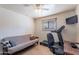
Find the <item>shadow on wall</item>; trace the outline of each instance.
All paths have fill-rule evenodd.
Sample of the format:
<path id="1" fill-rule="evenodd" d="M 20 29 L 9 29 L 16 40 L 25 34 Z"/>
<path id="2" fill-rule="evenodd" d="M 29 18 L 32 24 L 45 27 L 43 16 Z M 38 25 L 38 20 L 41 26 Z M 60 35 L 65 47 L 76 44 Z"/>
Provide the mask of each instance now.
<path id="1" fill-rule="evenodd" d="M 34 33 L 34 20 L 30 17 L 17 13 L 10 10 L 8 10 L 4 8 L 0 7 L 0 39 L 1 39 L 8 36 L 14 36 L 19 35 L 30 34 Z"/>

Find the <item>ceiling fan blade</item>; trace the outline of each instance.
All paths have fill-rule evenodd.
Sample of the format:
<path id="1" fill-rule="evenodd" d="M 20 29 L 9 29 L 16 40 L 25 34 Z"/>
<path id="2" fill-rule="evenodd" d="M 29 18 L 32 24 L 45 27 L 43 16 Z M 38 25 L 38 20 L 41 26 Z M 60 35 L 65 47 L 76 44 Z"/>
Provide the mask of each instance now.
<path id="1" fill-rule="evenodd" d="M 33 4 L 25 4 L 23 5 L 28 7 L 32 5 Z"/>
<path id="2" fill-rule="evenodd" d="M 50 9 L 44 8 L 41 9 L 43 10 L 47 10 L 48 11 Z"/>

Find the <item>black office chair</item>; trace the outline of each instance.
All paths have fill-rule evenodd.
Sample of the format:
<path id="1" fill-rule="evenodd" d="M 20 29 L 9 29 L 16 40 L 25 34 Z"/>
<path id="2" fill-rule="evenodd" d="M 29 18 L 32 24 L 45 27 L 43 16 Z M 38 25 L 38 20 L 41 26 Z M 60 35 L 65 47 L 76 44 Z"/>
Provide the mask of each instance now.
<path id="1" fill-rule="evenodd" d="M 51 52 L 52 51 L 53 53 L 57 55 L 64 55 L 64 43 L 63 43 L 63 39 L 61 33 L 64 28 L 64 26 L 62 26 L 59 30 L 55 31 L 55 33 L 57 33 L 58 36 L 59 42 L 55 42 L 55 40 L 54 40 L 54 36 L 52 35 L 52 33 L 49 33 L 47 34 L 47 39 L 48 39 L 48 46 Z M 54 31 L 53 32 L 54 32 Z"/>

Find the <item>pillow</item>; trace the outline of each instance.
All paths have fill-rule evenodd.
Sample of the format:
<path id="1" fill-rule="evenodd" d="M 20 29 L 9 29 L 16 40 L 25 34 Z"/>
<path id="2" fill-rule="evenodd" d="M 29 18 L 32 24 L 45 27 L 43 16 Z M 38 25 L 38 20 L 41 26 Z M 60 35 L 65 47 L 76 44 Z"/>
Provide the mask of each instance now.
<path id="1" fill-rule="evenodd" d="M 16 45 L 16 43 L 12 40 L 10 40 L 11 47 L 17 46 Z"/>
<path id="2" fill-rule="evenodd" d="M 10 41 L 2 41 L 2 44 L 8 48 L 12 48 L 11 47 Z"/>
<path id="3" fill-rule="evenodd" d="M 30 39 L 31 40 L 38 39 L 40 37 L 35 36 L 31 36 Z"/>
<path id="4" fill-rule="evenodd" d="M 7 40 L 6 46 L 9 48 L 11 48 L 12 47 L 9 40 L 8 42 Z"/>

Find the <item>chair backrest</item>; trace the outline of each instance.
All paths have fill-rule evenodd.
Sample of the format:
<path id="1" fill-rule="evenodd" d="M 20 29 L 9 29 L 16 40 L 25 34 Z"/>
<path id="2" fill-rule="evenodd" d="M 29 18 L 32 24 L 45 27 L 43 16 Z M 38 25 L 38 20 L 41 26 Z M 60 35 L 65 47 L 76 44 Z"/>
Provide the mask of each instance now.
<path id="1" fill-rule="evenodd" d="M 48 47 L 51 48 L 51 47 L 54 43 L 54 38 L 52 34 L 53 33 L 48 33 L 47 35 L 48 43 Z"/>

